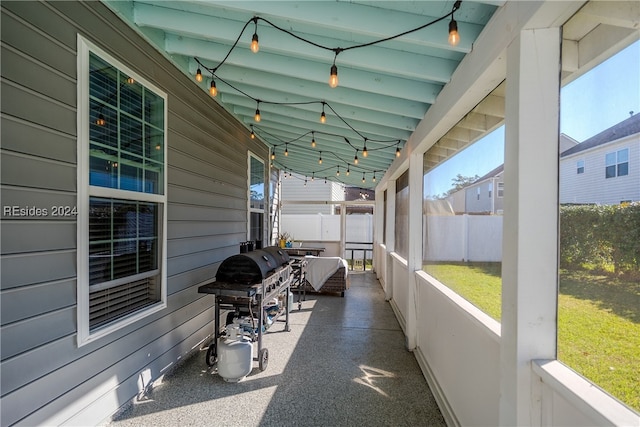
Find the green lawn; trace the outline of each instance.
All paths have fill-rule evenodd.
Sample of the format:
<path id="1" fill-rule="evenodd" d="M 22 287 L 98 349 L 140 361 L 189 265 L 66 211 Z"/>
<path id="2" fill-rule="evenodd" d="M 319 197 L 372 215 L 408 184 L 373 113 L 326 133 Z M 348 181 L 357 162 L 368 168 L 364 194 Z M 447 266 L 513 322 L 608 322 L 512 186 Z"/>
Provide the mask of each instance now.
<path id="1" fill-rule="evenodd" d="M 637 280 L 626 281 L 585 272 L 561 271 L 559 303 L 558 334 L 558 359 L 637 411 L 640 411 L 640 284 Z M 499 322 L 501 315 L 501 263 L 449 263 L 424 265 L 424 270 L 451 288 Z"/>

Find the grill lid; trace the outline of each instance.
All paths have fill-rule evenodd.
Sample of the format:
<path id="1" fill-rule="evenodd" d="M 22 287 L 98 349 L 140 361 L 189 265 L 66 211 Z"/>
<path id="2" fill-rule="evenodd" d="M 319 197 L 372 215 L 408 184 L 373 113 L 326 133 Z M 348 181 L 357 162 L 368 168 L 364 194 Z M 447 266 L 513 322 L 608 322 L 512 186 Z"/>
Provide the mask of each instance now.
<path id="1" fill-rule="evenodd" d="M 255 250 L 255 251 L 234 255 L 227 258 L 221 263 L 216 274 L 216 281 L 221 282 L 244 284 L 254 284 L 259 283 L 271 274 L 274 269 L 280 265 L 275 260 L 271 254 L 263 250 Z"/>
<path id="2" fill-rule="evenodd" d="M 263 249 L 263 250 L 271 255 L 274 259 L 277 265 L 285 265 L 289 263 L 290 259 L 289 253 L 280 248 L 275 246 L 270 246 Z"/>

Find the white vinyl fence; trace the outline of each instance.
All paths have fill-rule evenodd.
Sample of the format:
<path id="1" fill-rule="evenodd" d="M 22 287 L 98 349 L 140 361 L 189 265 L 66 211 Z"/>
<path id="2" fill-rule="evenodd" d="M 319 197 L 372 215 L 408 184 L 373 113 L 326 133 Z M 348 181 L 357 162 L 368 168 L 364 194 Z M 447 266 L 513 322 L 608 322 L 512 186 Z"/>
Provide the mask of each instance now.
<path id="1" fill-rule="evenodd" d="M 503 217 L 499 215 L 453 215 L 451 216 L 429 216 L 424 218 L 423 225 L 425 232 L 425 241 L 429 243 L 424 246 L 423 259 L 427 261 L 455 261 L 488 262 L 500 262 L 502 258 L 502 241 Z"/>
<path id="2" fill-rule="evenodd" d="M 425 230 L 425 241 L 429 243 L 424 248 L 423 259 L 427 261 L 460 261 L 483 262 L 500 262 L 502 258 L 502 241 L 503 217 L 499 215 L 448 215 L 446 216 L 425 216 L 423 222 L 423 230 Z M 282 230 L 288 232 L 296 242 L 340 242 L 340 215 L 306 214 L 283 214 L 281 219 L 282 223 Z M 370 248 L 373 241 L 373 215 L 347 215 L 346 236 L 347 252 L 341 256 L 351 260 L 351 248 Z M 355 250 L 353 255 L 354 259 L 365 259 L 364 251 Z M 367 251 L 366 258 L 373 258 L 371 252 Z M 350 242 L 367 243 L 367 245 L 358 245 Z"/>

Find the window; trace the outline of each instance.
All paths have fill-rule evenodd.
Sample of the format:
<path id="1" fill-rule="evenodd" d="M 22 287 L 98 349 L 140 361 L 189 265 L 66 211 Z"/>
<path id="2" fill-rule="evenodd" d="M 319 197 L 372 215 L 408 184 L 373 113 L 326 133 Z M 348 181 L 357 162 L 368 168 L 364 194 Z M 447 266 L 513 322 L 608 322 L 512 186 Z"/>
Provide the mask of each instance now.
<path id="1" fill-rule="evenodd" d="M 474 187 L 472 183 L 477 181 L 478 177 L 486 175 L 504 162 L 504 125 L 495 130 L 441 163 L 431 166 L 429 161 L 432 155 L 428 150 L 424 155 L 423 194 L 423 270 L 497 321 L 501 321 L 502 259 L 503 216 L 491 214 L 502 211 L 502 200 L 476 201 L 481 192 L 478 184 Z M 498 195 L 502 195 L 502 183 L 498 182 Z M 483 162 L 478 161 L 482 152 Z"/>
<path id="2" fill-rule="evenodd" d="M 488 198 L 490 199 L 492 198 L 493 188 L 493 182 L 490 182 L 488 185 Z"/>
<path id="3" fill-rule="evenodd" d="M 261 243 L 257 243 L 258 247 L 262 247 L 264 231 L 265 199 L 265 167 L 263 162 L 258 158 L 251 154 L 249 156 L 249 187 L 250 191 L 249 198 L 249 240 L 255 241 Z"/>
<path id="4" fill-rule="evenodd" d="M 409 199 L 409 172 L 405 171 L 396 181 L 396 186 L 395 227 L 395 235 L 394 244 L 395 252 L 406 259 L 408 256 L 408 244 L 409 236 L 408 221 Z"/>
<path id="5" fill-rule="evenodd" d="M 640 202 L 626 204 L 619 201 L 632 199 L 630 188 L 637 189 L 625 179 L 606 179 L 606 185 L 598 185 L 597 179 L 577 187 L 566 173 L 559 180 L 560 200 L 566 200 L 567 204 L 559 206 L 559 271 L 557 325 L 557 359 L 636 411 L 640 411 L 640 396 L 637 385 L 640 362 L 640 266 L 638 262 L 638 247 L 640 224 Z M 625 114 L 608 117 L 608 113 L 621 105 L 639 105 L 640 74 L 636 73 L 618 73 L 629 64 L 639 64 L 640 42 L 636 41 L 629 46 L 585 73 L 561 89 L 561 133 L 585 142 L 602 133 L 617 140 L 621 138 L 619 130 L 625 127 Z M 605 178 L 613 178 L 628 175 L 631 149 L 613 141 L 613 148 L 599 154 L 605 162 Z M 602 92 L 602 82 L 615 82 L 606 91 Z M 579 197 L 582 191 L 584 186 L 585 197 Z"/>
<path id="6" fill-rule="evenodd" d="M 504 183 L 502 182 L 500 182 L 496 185 L 498 185 L 497 195 L 500 199 L 501 198 L 504 196 Z"/>
<path id="7" fill-rule="evenodd" d="M 619 150 L 615 152 L 607 153 L 605 157 L 605 162 L 606 166 L 605 175 L 606 178 L 612 178 L 618 176 L 623 176 L 628 175 L 628 168 L 629 148 L 624 148 L 626 149 Z"/>
<path id="8" fill-rule="evenodd" d="M 78 47 L 78 79 L 79 89 L 78 116 L 79 154 L 78 177 L 78 345 L 81 345 L 166 307 L 166 264 L 165 260 L 166 236 L 166 94 L 130 71 L 100 49 L 79 38 Z"/>
<path id="9" fill-rule="evenodd" d="M 584 160 L 580 160 L 578 161 L 577 162 L 577 174 L 583 174 L 585 169 L 585 164 Z"/>

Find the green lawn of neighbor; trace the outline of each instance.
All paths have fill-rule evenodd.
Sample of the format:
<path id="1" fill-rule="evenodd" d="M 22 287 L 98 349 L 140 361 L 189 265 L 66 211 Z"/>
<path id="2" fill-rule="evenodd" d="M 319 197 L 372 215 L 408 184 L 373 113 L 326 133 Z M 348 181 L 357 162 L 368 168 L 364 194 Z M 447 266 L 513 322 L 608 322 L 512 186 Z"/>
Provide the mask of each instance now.
<path id="1" fill-rule="evenodd" d="M 560 293 L 558 303 L 558 359 L 637 411 L 640 411 L 640 282 L 636 280 L 622 280 L 611 276 L 599 275 L 583 271 L 563 271 L 560 276 Z M 425 271 L 455 291 L 496 320 L 501 321 L 501 263 L 440 263 L 423 266 Z"/>

